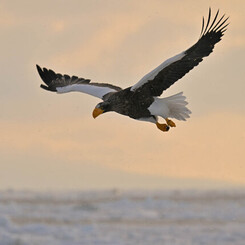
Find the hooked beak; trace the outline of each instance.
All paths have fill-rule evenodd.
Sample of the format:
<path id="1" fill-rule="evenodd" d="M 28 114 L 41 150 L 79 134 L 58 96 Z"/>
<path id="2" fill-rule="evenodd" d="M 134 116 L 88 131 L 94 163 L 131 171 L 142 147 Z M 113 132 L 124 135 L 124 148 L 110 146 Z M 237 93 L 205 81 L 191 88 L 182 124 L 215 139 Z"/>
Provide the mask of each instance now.
<path id="1" fill-rule="evenodd" d="M 93 118 L 96 118 L 97 117 L 105 111 L 99 108 L 95 108 L 93 111 L 92 116 L 93 114 Z"/>

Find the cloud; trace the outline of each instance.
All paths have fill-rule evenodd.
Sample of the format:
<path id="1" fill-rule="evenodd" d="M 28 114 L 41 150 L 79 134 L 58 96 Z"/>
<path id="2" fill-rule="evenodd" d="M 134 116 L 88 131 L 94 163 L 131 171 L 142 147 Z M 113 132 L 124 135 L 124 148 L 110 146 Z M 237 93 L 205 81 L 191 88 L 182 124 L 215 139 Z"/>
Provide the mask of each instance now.
<path id="1" fill-rule="evenodd" d="M 53 31 L 58 32 L 63 32 L 65 28 L 65 22 L 62 20 L 56 20 L 51 23 L 51 24 Z"/>
<path id="2" fill-rule="evenodd" d="M 4 30 L 10 28 L 12 28 L 17 25 L 17 20 L 15 16 L 12 12 L 7 10 L 3 4 L 0 4 L 0 30 Z"/>
<path id="3" fill-rule="evenodd" d="M 44 154 L 46 158 L 54 158 L 70 162 L 77 161 L 84 163 L 92 162 L 101 165 L 127 172 L 140 174 L 184 178 L 190 178 L 213 179 L 245 184 L 244 148 L 245 142 L 245 135 L 242 129 L 245 122 L 245 116 L 225 113 L 220 113 L 204 117 L 194 118 L 185 123 L 178 123 L 176 128 L 165 134 L 156 129 L 154 125 L 130 120 L 121 117 L 117 118 L 109 115 L 95 120 L 88 118 L 84 118 L 82 123 L 80 119 L 67 119 L 62 122 L 54 121 L 46 124 L 40 123 L 1 123 L 1 140 L 0 145 L 1 151 L 10 154 L 18 153 L 27 154 L 32 154 L 38 157 Z"/>
<path id="4" fill-rule="evenodd" d="M 111 13 L 111 21 L 101 28 L 99 28 L 92 33 L 90 37 L 86 37 L 86 41 L 73 48 L 73 49 L 56 56 L 52 59 L 51 63 L 55 63 L 64 66 L 71 64 L 76 67 L 81 67 L 81 66 L 85 69 L 90 66 L 98 66 L 100 69 L 100 63 L 108 63 L 109 62 L 105 54 L 116 52 L 116 49 L 120 46 L 127 36 L 136 31 L 144 25 L 145 19 L 140 18 L 139 16 L 134 16 L 133 22 L 130 12 L 128 15 L 124 14 L 117 14 Z"/>
<path id="5" fill-rule="evenodd" d="M 182 3 L 178 1 L 143 1 L 139 4 L 139 0 L 111 1 L 74 1 L 62 4 L 57 0 L 51 2 L 44 0 L 40 6 L 32 1 L 5 1 L 0 3 L 0 29 L 2 33 L 1 55 L 2 79 L 1 102 L 2 106 L 0 128 L 0 151 L 7 157 L 12 154 L 19 154 L 23 157 L 21 161 L 27 156 L 31 156 L 35 159 L 46 157 L 44 163 L 47 167 L 54 161 L 64 160 L 69 162 L 94 163 L 122 171 L 163 176 L 224 179 L 244 183 L 244 135 L 243 131 L 244 117 L 237 111 L 244 111 L 244 80 L 243 58 L 245 39 L 244 16 L 241 10 L 245 5 L 243 1 L 231 2 L 218 0 L 214 2 L 188 0 Z M 230 15 L 231 23 L 221 43 L 217 47 L 212 55 L 166 93 L 178 92 L 184 88 L 190 102 L 195 101 L 191 107 L 203 116 L 199 118 L 194 117 L 186 123 L 178 123 L 178 127 L 163 135 L 152 125 L 134 121 L 113 114 L 94 120 L 89 117 L 75 117 L 89 112 L 88 105 L 97 101 L 85 95 L 72 94 L 61 97 L 41 92 L 38 87 L 40 80 L 34 67 L 35 63 L 42 64 L 58 72 L 81 75 L 99 82 L 111 82 L 123 87 L 133 84 L 144 75 L 163 61 L 194 44 L 200 32 L 202 15 L 208 15 L 208 6 Z M 229 110 L 233 112 L 220 113 L 221 110 Z M 206 116 L 212 109 L 214 114 Z M 21 169 L 22 161 L 16 168 Z M 207 96 L 209 104 L 205 103 Z M 220 112 L 214 115 L 215 110 Z"/>

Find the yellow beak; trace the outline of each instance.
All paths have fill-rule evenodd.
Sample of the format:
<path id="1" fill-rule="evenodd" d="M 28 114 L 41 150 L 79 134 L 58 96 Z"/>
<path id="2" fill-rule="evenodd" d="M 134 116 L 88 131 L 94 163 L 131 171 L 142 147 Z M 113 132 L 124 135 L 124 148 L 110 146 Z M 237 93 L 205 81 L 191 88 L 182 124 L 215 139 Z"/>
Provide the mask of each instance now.
<path id="1" fill-rule="evenodd" d="M 93 111 L 92 116 L 93 114 L 93 118 L 96 118 L 97 117 L 105 111 L 99 108 L 95 108 Z"/>

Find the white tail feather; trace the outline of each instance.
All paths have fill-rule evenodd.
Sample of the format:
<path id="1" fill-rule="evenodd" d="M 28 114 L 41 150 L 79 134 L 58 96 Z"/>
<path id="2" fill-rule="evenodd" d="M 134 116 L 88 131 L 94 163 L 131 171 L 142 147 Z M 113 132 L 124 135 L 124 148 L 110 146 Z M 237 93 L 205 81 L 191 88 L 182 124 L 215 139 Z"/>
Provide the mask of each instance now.
<path id="1" fill-rule="evenodd" d="M 162 118 L 174 118 L 178 120 L 185 120 L 191 116 L 188 115 L 192 112 L 185 106 L 189 103 L 186 101 L 186 97 L 183 95 L 183 91 L 179 93 L 165 98 L 155 98 L 154 101 L 149 108 L 148 108 L 152 115 L 164 117 Z"/>
<path id="2" fill-rule="evenodd" d="M 191 114 L 191 111 L 185 106 L 189 103 L 186 101 L 186 97 L 182 94 L 184 93 L 182 92 L 179 93 L 169 97 L 164 98 L 164 100 L 167 105 L 169 109 L 169 113 L 168 117 L 175 118 L 179 120 L 185 120 L 190 117 L 189 114 Z"/>

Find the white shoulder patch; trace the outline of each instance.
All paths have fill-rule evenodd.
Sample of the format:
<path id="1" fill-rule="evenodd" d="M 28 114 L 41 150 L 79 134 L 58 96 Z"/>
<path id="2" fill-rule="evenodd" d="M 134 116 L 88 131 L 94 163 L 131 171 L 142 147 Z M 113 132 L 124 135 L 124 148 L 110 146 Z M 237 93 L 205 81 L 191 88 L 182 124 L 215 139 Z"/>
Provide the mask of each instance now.
<path id="1" fill-rule="evenodd" d="M 153 80 L 158 73 L 165 68 L 171 64 L 181 59 L 186 55 L 184 50 L 184 52 L 181 53 L 173 57 L 168 59 L 161 64 L 156 68 L 149 73 L 147 74 L 139 81 L 133 86 L 132 86 L 130 90 L 133 91 L 134 91 L 146 83 L 150 80 Z"/>

